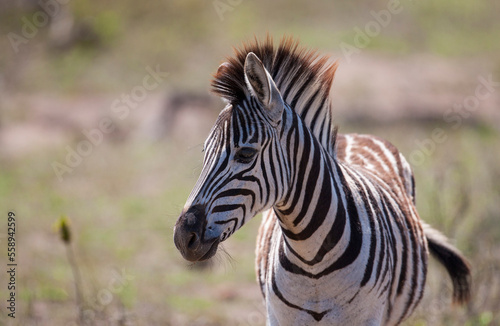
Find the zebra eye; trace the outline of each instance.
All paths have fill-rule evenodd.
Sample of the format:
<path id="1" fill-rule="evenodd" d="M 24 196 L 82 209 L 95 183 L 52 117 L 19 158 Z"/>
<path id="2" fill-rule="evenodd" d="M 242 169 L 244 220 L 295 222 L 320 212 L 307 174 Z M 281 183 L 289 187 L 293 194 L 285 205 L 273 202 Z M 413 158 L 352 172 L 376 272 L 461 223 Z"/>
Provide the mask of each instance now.
<path id="1" fill-rule="evenodd" d="M 250 163 L 256 154 L 257 150 L 253 148 L 249 147 L 243 147 L 237 151 L 235 155 L 235 160 L 240 163 Z"/>

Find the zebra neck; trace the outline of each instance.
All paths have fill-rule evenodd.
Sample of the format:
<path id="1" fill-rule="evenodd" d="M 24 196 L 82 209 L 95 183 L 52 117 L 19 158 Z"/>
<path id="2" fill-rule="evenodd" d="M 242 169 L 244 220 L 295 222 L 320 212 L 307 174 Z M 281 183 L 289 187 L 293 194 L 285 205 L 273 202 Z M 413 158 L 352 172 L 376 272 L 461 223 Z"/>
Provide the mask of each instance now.
<path id="1" fill-rule="evenodd" d="M 361 225 L 353 196 L 341 171 L 341 167 L 335 161 L 328 173 L 332 179 L 317 184 L 322 190 L 319 198 L 311 200 L 305 215 L 299 223 L 294 227 L 296 220 L 302 216 L 298 214 L 284 214 L 282 210 L 275 208 L 275 212 L 280 222 L 283 239 L 280 245 L 280 253 L 279 258 L 282 266 L 290 272 L 301 274 L 313 279 L 318 279 L 335 271 L 343 268 L 353 263 L 360 253 L 363 240 Z"/>
<path id="2" fill-rule="evenodd" d="M 345 253 L 350 245 L 349 240 L 353 232 L 360 232 L 359 228 L 347 222 L 349 218 L 348 209 L 352 209 L 350 201 L 351 196 L 346 196 L 346 190 L 349 191 L 340 166 L 332 156 L 328 154 L 318 141 L 307 129 L 296 128 L 297 137 L 295 144 L 303 144 L 298 150 L 295 162 L 291 165 L 292 173 L 290 190 L 283 202 L 273 208 L 280 222 L 283 238 L 283 258 L 290 259 L 287 264 L 295 264 L 311 270 L 326 268 L 325 264 L 338 258 Z"/>
<path id="3" fill-rule="evenodd" d="M 324 94 L 319 90 L 310 89 L 306 92 L 297 94 L 292 98 L 290 100 L 290 105 L 299 116 L 308 129 L 330 154 L 334 154 L 335 140 L 335 134 L 332 120 L 330 102 L 327 95 Z"/>

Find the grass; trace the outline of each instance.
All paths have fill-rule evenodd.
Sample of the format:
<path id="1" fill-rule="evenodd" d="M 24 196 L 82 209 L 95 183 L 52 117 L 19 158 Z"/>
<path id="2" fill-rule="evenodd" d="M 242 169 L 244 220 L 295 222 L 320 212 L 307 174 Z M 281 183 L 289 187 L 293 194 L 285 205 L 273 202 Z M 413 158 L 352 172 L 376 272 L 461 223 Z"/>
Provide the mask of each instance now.
<path id="1" fill-rule="evenodd" d="M 255 2 L 228 2 L 230 9 L 219 16 L 213 2 L 175 1 L 147 3 L 108 1 L 92 5 L 82 0 L 74 0 L 68 6 L 74 17 L 76 24 L 92 30 L 97 41 L 89 42 L 85 39 L 77 39 L 74 45 L 64 50 L 59 50 L 50 45 L 48 27 L 42 27 L 28 43 L 21 45 L 18 54 L 14 52 L 7 38 L 0 39 L 1 51 L 0 62 L 8 90 L 20 91 L 95 92 L 115 91 L 134 86 L 144 76 L 144 67 L 160 65 L 177 82 L 171 87 L 185 89 L 205 89 L 213 69 L 205 62 L 216 62 L 228 54 L 231 47 L 256 35 L 262 36 L 269 32 L 278 38 L 284 34 L 292 34 L 309 46 L 333 51 L 341 58 L 340 42 L 353 43 L 357 28 L 364 30 L 367 23 L 376 21 L 372 13 L 387 10 L 388 1 L 354 1 L 344 4 L 333 4 L 326 2 L 305 3 L 297 1 Z M 456 1 L 442 0 L 427 2 L 400 1 L 402 10 L 391 15 L 390 21 L 369 41 L 366 51 L 400 54 L 425 53 L 447 57 L 484 57 L 497 62 L 500 43 L 492 41 L 499 38 L 500 25 L 495 14 L 499 9 L 498 1 L 491 0 L 475 3 L 465 0 Z M 0 34 L 16 33 L 21 35 L 24 17 L 30 18 L 37 12 L 37 8 L 18 6 L 7 6 L 0 14 Z"/>
<path id="2" fill-rule="evenodd" d="M 173 245 L 172 226 L 199 172 L 202 153 L 166 141 L 148 144 L 140 143 L 104 144 L 97 148 L 73 174 L 59 183 L 49 165 L 60 153 L 34 153 L 22 158 L 2 158 L 0 174 L 0 206 L 14 210 L 18 217 L 19 279 L 21 283 L 18 299 L 19 318 L 7 325 L 41 325 L 66 324 L 77 319 L 71 269 L 65 257 L 64 246 L 51 226 L 63 212 L 70 217 L 74 239 L 75 258 L 81 269 L 86 300 L 93 303 L 94 321 L 99 325 L 116 318 L 142 325 L 155 324 L 178 325 L 207 325 L 248 324 L 262 325 L 263 308 L 253 266 L 255 239 L 260 217 L 254 218 L 224 244 L 231 259 L 221 253 L 210 267 L 185 264 Z M 466 308 L 450 306 L 450 284 L 443 269 L 432 262 L 424 301 L 407 325 L 496 325 L 499 317 L 497 308 L 500 304 L 500 287 L 497 276 L 500 269 L 500 254 L 497 248 L 500 238 L 500 227 L 498 223 L 500 186 L 496 181 L 500 175 L 500 153 L 492 150 L 500 145 L 498 131 L 464 126 L 459 130 L 450 132 L 447 142 L 441 145 L 428 157 L 423 165 L 415 168 L 419 210 L 422 218 L 450 237 L 472 262 L 474 283 L 474 301 Z M 414 134 L 428 135 L 435 126 L 410 125 L 389 127 L 345 126 L 342 131 L 370 132 L 392 140 L 406 155 L 415 148 Z M 6 297 L 5 289 L 0 287 L 0 297 Z"/>
<path id="3" fill-rule="evenodd" d="M 19 319 L 6 321 L 0 313 L 0 325 L 69 325 L 78 319 L 72 272 L 65 255 L 65 247 L 51 227 L 61 214 L 67 214 L 72 222 L 74 257 L 81 270 L 83 294 L 90 307 L 86 317 L 98 325 L 264 325 L 264 310 L 254 273 L 254 246 L 260 217 L 256 217 L 224 244 L 228 255 L 220 254 L 210 266 L 185 264 L 173 245 L 172 227 L 200 171 L 202 157 L 201 148 L 177 138 L 154 143 L 125 141 L 105 142 L 59 183 L 50 164 L 55 160 L 64 161 L 65 151 L 40 149 L 21 156 L 0 156 L 0 207 L 15 211 L 18 217 L 19 281 L 18 306 Z M 254 2 L 242 1 L 220 19 L 212 2 L 189 1 L 139 2 L 130 0 L 97 2 L 74 0 L 68 4 L 77 24 L 88 26 L 96 33 L 98 42 L 80 41 L 63 51 L 50 46 L 48 28 L 44 27 L 14 54 L 6 36 L 0 39 L 0 106 L 5 106 L 3 94 L 81 94 L 122 94 L 142 82 L 146 68 L 159 66 L 170 75 L 161 90 L 206 90 L 215 63 L 230 53 L 230 48 L 251 37 L 269 32 L 277 38 L 284 34 L 294 35 L 305 45 L 336 53 L 334 57 L 341 57 L 339 45 L 342 41 L 352 43 L 356 27 L 363 29 L 374 17 L 369 13 L 387 8 L 388 1 L 354 1 L 336 4 L 323 1 L 308 3 L 297 1 Z M 465 125 L 457 130 L 441 124 L 449 138 L 436 147 L 415 170 L 418 208 L 422 218 L 449 236 L 471 261 L 474 271 L 474 301 L 464 308 L 450 306 L 450 285 L 443 269 L 432 262 L 425 299 L 407 325 L 499 325 L 500 287 L 499 217 L 500 173 L 499 131 L 487 125 Z M 369 42 L 366 51 L 400 56 L 421 53 L 448 58 L 474 58 L 475 62 L 492 62 L 493 69 L 500 70 L 500 42 L 491 41 L 499 39 L 498 1 L 490 0 L 483 2 L 437 0 L 430 2 L 402 1 L 404 11 L 392 17 L 391 23 Z M 411 124 L 390 126 L 341 125 L 341 132 L 368 132 L 390 139 L 408 156 L 418 147 L 414 140 L 428 138 L 436 125 Z M 4 5 L 0 13 L 0 34 L 21 33 L 23 16 L 30 17 L 40 8 Z M 21 106 L 0 116 L 1 123 L 22 123 L 32 113 Z M 6 286 L 0 286 L 0 298 L 7 297 Z M 360 88 L 355 97 L 365 97 L 364 90 Z M 6 234 L 2 223 L 0 239 Z M 4 263 L 5 255 L 0 255 L 0 262 Z M 82 135 L 79 129 L 72 135 Z"/>

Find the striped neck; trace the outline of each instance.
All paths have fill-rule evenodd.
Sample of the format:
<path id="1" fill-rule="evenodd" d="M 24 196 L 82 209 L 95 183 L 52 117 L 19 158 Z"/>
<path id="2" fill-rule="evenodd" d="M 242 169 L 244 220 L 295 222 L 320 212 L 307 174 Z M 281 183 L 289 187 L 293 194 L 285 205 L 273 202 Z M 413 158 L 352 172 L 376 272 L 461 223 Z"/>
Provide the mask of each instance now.
<path id="1" fill-rule="evenodd" d="M 290 153 L 296 153 L 295 159 L 290 165 L 291 172 L 290 189 L 283 201 L 274 207 L 279 220 L 284 238 L 281 250 L 286 255 L 280 255 L 283 265 L 296 270 L 301 270 L 303 274 L 316 273 L 310 277 L 319 277 L 336 269 L 344 267 L 352 262 L 361 249 L 362 238 L 359 220 L 353 198 L 345 179 L 341 166 L 325 149 L 298 116 L 294 114 L 291 128 Z"/>

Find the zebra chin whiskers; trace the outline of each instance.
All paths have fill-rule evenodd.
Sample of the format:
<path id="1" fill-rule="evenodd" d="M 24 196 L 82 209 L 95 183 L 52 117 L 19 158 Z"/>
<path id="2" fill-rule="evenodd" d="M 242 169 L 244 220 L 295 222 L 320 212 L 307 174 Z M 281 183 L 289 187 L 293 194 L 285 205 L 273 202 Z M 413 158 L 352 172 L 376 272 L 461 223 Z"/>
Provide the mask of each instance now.
<path id="1" fill-rule="evenodd" d="M 225 272 L 229 270 L 234 270 L 235 259 L 233 258 L 223 244 L 220 244 L 217 252 L 214 257 L 213 256 L 210 260 L 213 265 L 219 267 L 223 267 Z"/>
<path id="2" fill-rule="evenodd" d="M 211 273 L 215 272 L 219 265 L 217 257 L 218 256 L 217 254 L 211 258 L 207 260 L 192 262 L 188 264 L 188 269 L 192 271 L 206 272 L 210 272 Z"/>
<path id="3" fill-rule="evenodd" d="M 215 255 L 209 259 L 194 262 L 190 262 L 186 264 L 188 269 L 194 271 L 199 271 L 216 272 L 217 269 L 223 268 L 225 272 L 229 271 L 234 269 L 235 260 L 229 253 L 225 247 L 220 243 Z"/>

